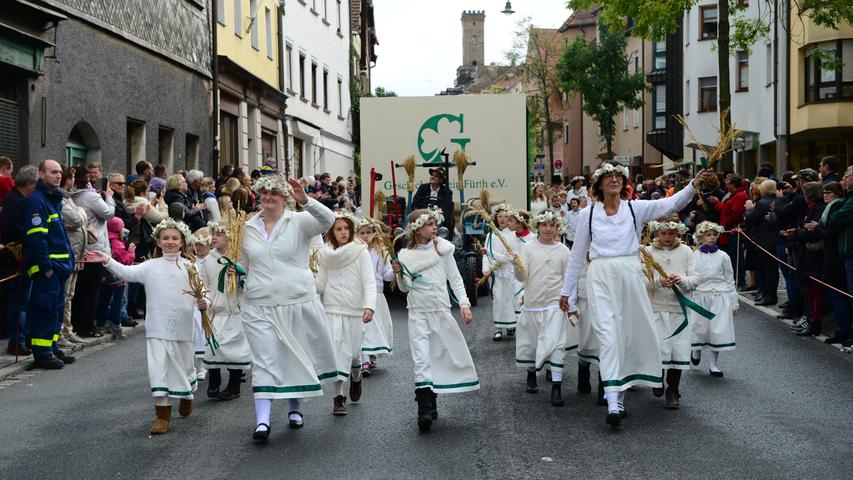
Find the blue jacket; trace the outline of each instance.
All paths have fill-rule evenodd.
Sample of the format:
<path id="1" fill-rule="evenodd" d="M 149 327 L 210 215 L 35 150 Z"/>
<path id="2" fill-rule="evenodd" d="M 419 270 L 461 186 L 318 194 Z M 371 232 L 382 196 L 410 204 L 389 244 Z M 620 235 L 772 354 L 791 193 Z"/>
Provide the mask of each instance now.
<path id="1" fill-rule="evenodd" d="M 51 188 L 39 179 L 35 192 L 25 201 L 22 221 L 25 232 L 24 249 L 25 270 L 30 277 L 52 270 L 62 279 L 66 279 L 71 275 L 75 260 L 67 234 L 66 227 L 61 215 L 63 191 L 55 188 Z"/>

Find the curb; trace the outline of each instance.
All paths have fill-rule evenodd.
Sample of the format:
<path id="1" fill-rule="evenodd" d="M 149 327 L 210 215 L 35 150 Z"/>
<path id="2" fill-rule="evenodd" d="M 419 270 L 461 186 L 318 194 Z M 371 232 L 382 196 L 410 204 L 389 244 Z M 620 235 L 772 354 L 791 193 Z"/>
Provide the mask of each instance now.
<path id="1" fill-rule="evenodd" d="M 0 368 L 0 382 L 26 371 L 32 362 L 32 358 L 29 356 L 20 358 L 18 362 Z M 88 349 L 103 344 L 120 342 L 122 340 L 113 340 L 111 335 L 105 335 L 99 338 L 93 338 L 87 339 L 87 343 L 81 344 L 75 344 L 70 348 L 62 349 L 67 353 L 73 353 Z M 136 320 L 140 323 L 135 327 L 123 327 L 122 330 L 128 338 L 135 335 L 139 332 L 144 331 L 145 320 Z M 35 372 L 42 372 L 40 370 Z"/>
<path id="2" fill-rule="evenodd" d="M 794 320 L 776 318 L 781 312 L 775 310 L 764 306 L 755 306 L 753 298 L 748 298 L 745 294 L 737 293 L 741 302 L 759 311 L 768 315 L 772 318 L 788 326 L 794 325 Z M 817 340 L 822 344 L 839 350 L 840 344 L 826 344 L 825 341 L 829 337 L 822 333 L 818 335 L 812 336 L 810 337 Z"/>

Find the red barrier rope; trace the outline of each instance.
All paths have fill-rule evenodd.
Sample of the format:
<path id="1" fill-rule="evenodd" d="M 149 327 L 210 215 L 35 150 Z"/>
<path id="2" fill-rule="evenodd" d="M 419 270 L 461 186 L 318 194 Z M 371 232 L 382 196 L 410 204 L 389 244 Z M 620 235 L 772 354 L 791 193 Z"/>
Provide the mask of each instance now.
<path id="1" fill-rule="evenodd" d="M 12 279 L 13 279 L 19 276 L 19 274 L 17 273 L 10 276 L 0 279 L 0 284 Z"/>
<path id="2" fill-rule="evenodd" d="M 742 236 L 766 254 L 777 261 L 779 263 L 785 266 L 796 273 L 797 269 L 777 257 L 772 253 L 763 248 L 756 242 L 740 230 L 736 231 L 732 230 L 725 233 L 737 233 Z M 853 295 L 847 292 L 843 291 L 824 282 L 812 276 L 808 276 L 808 278 L 822 285 L 848 297 L 848 298 L 853 299 Z"/>

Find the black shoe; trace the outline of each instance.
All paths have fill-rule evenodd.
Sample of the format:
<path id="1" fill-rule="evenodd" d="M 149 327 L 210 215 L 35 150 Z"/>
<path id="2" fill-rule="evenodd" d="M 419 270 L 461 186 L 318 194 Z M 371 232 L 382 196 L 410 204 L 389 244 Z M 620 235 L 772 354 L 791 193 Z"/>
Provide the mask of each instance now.
<path id="1" fill-rule="evenodd" d="M 609 411 L 606 416 L 606 423 L 615 429 L 621 425 L 621 420 L 620 413 L 616 411 Z"/>
<path id="2" fill-rule="evenodd" d="M 418 407 L 417 416 L 417 423 L 418 427 L 421 432 L 426 432 L 431 428 L 433 421 L 431 414 L 432 414 L 432 391 L 428 388 L 419 388 L 415 390 Z"/>
<path id="3" fill-rule="evenodd" d="M 578 363 L 578 377 L 577 392 L 581 394 L 591 394 L 590 371 L 590 365 L 588 364 Z"/>
<path id="4" fill-rule="evenodd" d="M 550 369 L 545 368 L 545 381 L 549 383 L 552 382 L 552 377 Z"/>
<path id="5" fill-rule="evenodd" d="M 841 344 L 843 343 L 849 339 L 849 334 L 842 334 L 836 333 L 834 336 L 830 337 L 825 340 L 825 343 L 830 344 Z"/>
<path id="6" fill-rule="evenodd" d="M 748 286 L 743 286 L 740 288 L 740 292 L 750 292 L 757 291 L 757 286 L 755 285 L 750 286 L 746 285 Z"/>
<path id="7" fill-rule="evenodd" d="M 538 389 L 536 374 L 536 372 L 529 371 L 527 372 L 526 387 L 526 391 L 529 393 L 537 393 Z"/>
<path id="8" fill-rule="evenodd" d="M 789 301 L 785 301 L 787 302 L 781 303 L 777 306 L 784 311 L 787 310 L 790 305 Z"/>
<path id="9" fill-rule="evenodd" d="M 65 364 L 71 364 L 75 362 L 76 361 L 76 357 L 69 355 L 66 354 L 60 350 L 55 350 L 54 352 L 54 356 L 60 360 Z"/>
<path id="10" fill-rule="evenodd" d="M 362 385 L 361 381 L 356 382 L 351 380 L 350 382 L 349 395 L 351 402 L 357 402 L 360 400 L 362 393 Z"/>
<path id="11" fill-rule="evenodd" d="M 691 363 L 693 366 L 697 366 L 700 364 L 701 360 L 701 351 L 696 350 L 696 351 L 691 352 Z M 697 353 L 698 351 L 698 355 L 694 355 L 694 353 Z"/>
<path id="12" fill-rule="evenodd" d="M 719 378 L 723 377 L 724 375 L 722 371 L 713 371 L 709 370 L 710 377 L 711 376 Z"/>
<path id="13" fill-rule="evenodd" d="M 508 328 L 507 331 L 507 335 L 509 338 L 513 338 L 515 337 L 516 329 L 514 328 Z"/>
<path id="14" fill-rule="evenodd" d="M 802 316 L 802 312 L 796 312 L 788 310 L 783 310 L 780 314 L 776 316 L 776 318 L 781 320 L 786 319 L 794 319 L 799 318 Z"/>
<path id="15" fill-rule="evenodd" d="M 32 369 L 36 369 L 55 370 L 61 369 L 66 365 L 63 361 L 55 357 L 52 356 L 48 357 L 35 359 L 34 363 L 28 368 Z"/>
<path id="16" fill-rule="evenodd" d="M 431 401 L 431 408 L 430 415 L 433 420 L 435 420 L 438 418 L 437 403 L 437 394 L 434 392 L 430 391 L 431 397 L 430 395 Z"/>
<path id="17" fill-rule="evenodd" d="M 238 369 L 229 369 L 229 380 L 225 389 L 218 394 L 219 400 L 228 401 L 236 399 L 241 396 L 240 388 L 242 376 L 242 371 Z"/>
<path id="18" fill-rule="evenodd" d="M 798 336 L 813 336 L 821 334 L 821 330 L 820 326 L 815 324 L 809 323 L 801 330 L 795 333 Z"/>
<path id="19" fill-rule="evenodd" d="M 124 327 L 128 327 L 132 328 L 138 326 L 139 322 L 133 319 L 133 318 L 129 318 L 125 320 L 120 324 Z"/>
<path id="20" fill-rule="evenodd" d="M 97 330 L 91 330 L 82 335 L 84 337 L 94 338 L 98 338 L 103 337 L 103 333 L 102 333 Z"/>
<path id="21" fill-rule="evenodd" d="M 562 382 L 553 382 L 552 387 L 551 398 L 551 402 L 552 406 L 559 407 L 564 406 L 564 401 L 561 395 L 561 390 Z"/>
<path id="22" fill-rule="evenodd" d="M 845 347 L 849 347 L 853 346 L 853 339 L 849 339 L 843 342 L 842 341 L 842 346 Z"/>
<path id="23" fill-rule="evenodd" d="M 218 368 L 212 368 L 207 371 L 208 377 L 207 379 L 208 383 L 208 387 L 206 391 L 208 398 L 218 400 L 222 398 L 220 396 L 221 394 L 220 388 L 221 384 L 221 370 Z"/>
<path id="24" fill-rule="evenodd" d="M 605 392 L 602 380 L 599 372 L 598 379 L 597 393 L 596 404 L 599 406 L 607 406 L 607 402 L 604 397 Z"/>
<path id="25" fill-rule="evenodd" d="M 501 330 L 497 330 L 493 336 L 493 341 L 498 342 L 502 341 L 503 337 L 503 334 Z"/>
<path id="26" fill-rule="evenodd" d="M 777 302 L 777 298 L 762 298 L 761 300 L 756 302 L 754 306 L 771 306 L 776 304 Z"/>
<path id="27" fill-rule="evenodd" d="M 303 427 L 304 423 L 304 417 L 300 411 L 288 411 L 289 423 L 289 427 L 292 429 L 299 429 Z M 289 417 L 293 415 L 298 415 L 300 419 L 296 420 Z"/>
<path id="28" fill-rule="evenodd" d="M 627 411 L 623 404 L 618 402 L 617 406 L 620 419 L 624 419 L 627 418 Z"/>
<path id="29" fill-rule="evenodd" d="M 662 387 L 653 387 L 652 390 L 653 396 L 659 398 L 663 396 L 666 390 Z"/>
<path id="30" fill-rule="evenodd" d="M 217 388 L 212 388 L 208 387 L 206 391 L 207 396 L 209 399 L 216 400 L 222 400 L 221 396 L 223 392 L 222 392 Z"/>
<path id="31" fill-rule="evenodd" d="M 252 437 L 254 442 L 260 444 L 266 443 L 269 437 L 271 428 L 267 423 L 261 423 L 256 426 L 255 432 L 254 430 Z M 266 426 L 266 429 L 262 430 L 257 429 L 262 426 Z"/>

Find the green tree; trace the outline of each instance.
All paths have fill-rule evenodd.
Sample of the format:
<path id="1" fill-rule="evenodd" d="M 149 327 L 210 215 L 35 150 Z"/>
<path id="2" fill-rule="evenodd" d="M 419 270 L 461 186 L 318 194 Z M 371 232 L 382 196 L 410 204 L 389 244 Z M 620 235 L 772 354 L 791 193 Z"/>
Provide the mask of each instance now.
<path id="1" fill-rule="evenodd" d="M 397 97 L 397 95 L 394 91 L 390 90 L 386 90 L 385 88 L 380 86 L 381 87 L 376 87 L 373 96 L 378 97 Z"/>
<path id="2" fill-rule="evenodd" d="M 582 95 L 582 109 L 600 125 L 601 137 L 605 145 L 608 158 L 613 159 L 612 143 L 615 132 L 615 117 L 623 108 L 634 109 L 641 108 L 644 102 L 641 93 L 646 85 L 643 73 L 628 74 L 628 59 L 625 53 L 626 39 L 623 28 L 611 29 L 603 22 L 599 22 L 598 37 L 595 41 L 591 42 L 584 37 L 579 37 L 565 49 L 557 66 L 557 72 L 562 90 Z"/>

